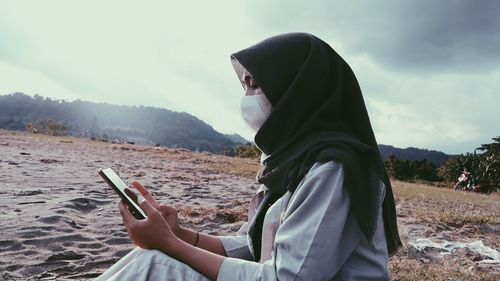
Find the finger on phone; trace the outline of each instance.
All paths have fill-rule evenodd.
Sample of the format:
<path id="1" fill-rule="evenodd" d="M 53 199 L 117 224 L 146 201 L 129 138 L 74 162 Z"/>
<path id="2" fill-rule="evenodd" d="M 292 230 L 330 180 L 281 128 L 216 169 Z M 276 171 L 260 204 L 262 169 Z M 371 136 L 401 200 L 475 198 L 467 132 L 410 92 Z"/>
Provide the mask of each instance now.
<path id="1" fill-rule="evenodd" d="M 151 194 L 142 184 L 137 181 L 132 181 L 132 186 L 133 184 L 134 188 L 138 190 L 140 194 L 144 197 L 144 199 L 150 203 L 153 207 L 158 208 L 159 208 L 159 204 L 157 202 Z"/>

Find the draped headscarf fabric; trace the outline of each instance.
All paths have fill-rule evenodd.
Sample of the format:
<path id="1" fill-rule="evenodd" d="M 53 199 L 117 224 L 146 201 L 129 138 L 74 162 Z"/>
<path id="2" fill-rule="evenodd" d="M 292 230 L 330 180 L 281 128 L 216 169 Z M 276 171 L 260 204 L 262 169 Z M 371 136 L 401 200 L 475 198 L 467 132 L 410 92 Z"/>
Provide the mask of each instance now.
<path id="1" fill-rule="evenodd" d="M 395 252 L 401 244 L 397 228 L 395 205 L 391 185 L 386 172 L 369 119 L 359 85 L 354 74 L 348 64 L 326 43 L 313 35 L 305 33 L 290 33 L 272 37 L 232 55 L 232 61 L 239 78 L 244 70 L 250 73 L 273 106 L 272 112 L 256 134 L 255 143 L 268 156 L 264 161 L 258 176 L 259 182 L 267 186 L 271 194 L 268 198 L 267 207 L 287 191 L 293 192 L 314 163 L 334 160 L 343 164 L 345 171 L 344 184 L 351 200 L 351 210 L 355 215 L 364 234 L 368 240 L 372 239 L 376 226 L 381 179 L 385 183 L 386 193 L 382 206 L 384 224 L 389 255 Z M 259 254 L 263 217 L 267 208 L 261 208 L 253 234 L 254 253 Z"/>

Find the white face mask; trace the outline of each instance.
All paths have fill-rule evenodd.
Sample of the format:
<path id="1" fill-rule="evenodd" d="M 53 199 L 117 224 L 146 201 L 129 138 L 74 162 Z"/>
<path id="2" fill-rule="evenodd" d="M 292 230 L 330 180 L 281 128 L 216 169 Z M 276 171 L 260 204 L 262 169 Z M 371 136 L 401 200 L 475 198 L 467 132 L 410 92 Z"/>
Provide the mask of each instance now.
<path id="1" fill-rule="evenodd" d="M 270 114 L 272 109 L 272 106 L 264 94 L 259 94 L 255 95 L 242 96 L 240 106 L 242 117 L 247 124 L 252 129 L 257 132 Z"/>

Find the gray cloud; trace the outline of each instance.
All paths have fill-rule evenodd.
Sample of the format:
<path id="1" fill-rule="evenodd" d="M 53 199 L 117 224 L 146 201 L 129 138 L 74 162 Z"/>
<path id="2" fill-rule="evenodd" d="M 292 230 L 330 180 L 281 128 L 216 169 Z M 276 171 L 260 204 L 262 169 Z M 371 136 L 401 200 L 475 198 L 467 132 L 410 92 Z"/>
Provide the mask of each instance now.
<path id="1" fill-rule="evenodd" d="M 251 2 L 253 13 L 263 25 L 274 26 L 275 30 L 293 29 L 306 31 L 311 29 L 325 35 L 330 42 L 342 42 L 342 46 L 348 53 L 366 53 L 382 65 L 402 71 L 417 71 L 421 72 L 438 71 L 462 72 L 466 71 L 491 71 L 500 61 L 500 1 L 491 0 L 479 1 L 460 0 L 440 1 L 429 0 L 409 1 L 386 0 L 382 1 L 325 1 L 308 5 L 300 5 L 301 1 L 274 1 L 266 9 L 262 9 L 262 3 Z"/>
<path id="2" fill-rule="evenodd" d="M 254 0 L 244 1 L 224 1 L 197 3 L 196 10 L 189 4 L 154 1 L 152 5 L 126 4 L 122 1 L 88 1 L 78 4 L 61 1 L 46 3 L 15 1 L 0 1 L 0 80 L 1 94 L 22 90 L 52 97 L 90 100 L 131 105 L 152 105 L 192 113 L 225 133 L 238 132 L 251 140 L 252 134 L 239 119 L 239 96 L 243 93 L 230 64 L 228 55 L 271 35 L 293 31 L 311 32 L 329 43 L 349 62 L 360 82 L 379 142 L 403 147 L 411 146 L 442 150 L 451 153 L 470 151 L 481 143 L 485 143 L 500 132 L 500 114 L 498 110 L 500 82 L 499 28 L 500 1 L 469 1 L 447 0 L 396 1 L 386 0 L 372 1 L 320 0 L 309 3 L 299 0 L 265 1 Z"/>
<path id="3" fill-rule="evenodd" d="M 374 129 L 380 142 L 402 147 L 413 146 L 442 150 L 449 153 L 459 153 L 473 150 L 478 144 L 488 142 L 500 132 L 500 112 L 495 108 L 500 101 L 496 92 L 500 83 L 499 76 L 500 52 L 497 48 L 500 44 L 500 1 L 469 1 L 465 0 L 435 1 L 431 0 L 413 1 L 384 0 L 380 1 L 316 1 L 312 4 L 306 4 L 298 0 L 282 1 L 265 1 L 265 7 L 263 1 L 253 1 L 247 5 L 257 23 L 271 35 L 284 32 L 299 31 L 311 32 L 331 44 L 349 63 L 356 73 L 364 94 Z"/>

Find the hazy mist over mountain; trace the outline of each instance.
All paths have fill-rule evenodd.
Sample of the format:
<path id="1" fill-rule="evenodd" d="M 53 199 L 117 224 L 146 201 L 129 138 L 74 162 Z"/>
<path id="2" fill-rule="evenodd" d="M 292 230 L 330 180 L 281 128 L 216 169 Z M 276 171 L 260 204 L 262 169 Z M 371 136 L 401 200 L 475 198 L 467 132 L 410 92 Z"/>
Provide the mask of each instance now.
<path id="1" fill-rule="evenodd" d="M 222 134 L 213 129 L 213 127 L 196 117 L 187 113 L 181 113 L 162 108 L 138 106 L 124 106 L 101 103 L 96 103 L 78 100 L 70 102 L 62 100 L 54 100 L 37 95 L 32 97 L 22 93 L 13 94 L 0 96 L 0 128 L 14 130 L 25 130 L 30 123 L 35 126 L 40 120 L 49 119 L 62 124 L 67 128 L 67 133 L 71 135 L 99 139 L 105 138 L 111 141 L 132 142 L 141 144 L 183 148 L 200 151 L 207 151 L 215 153 L 223 153 L 236 145 L 248 143 L 249 141 L 237 134 Z M 397 148 L 390 145 L 380 144 L 379 148 L 384 159 L 393 154 L 404 160 L 420 160 L 425 159 L 439 166 L 451 156 L 442 152 L 416 148 Z"/>
<path id="2" fill-rule="evenodd" d="M 216 131 L 212 127 L 196 117 L 186 113 L 176 112 L 161 108 L 137 106 L 122 106 L 103 103 L 95 103 L 78 100 L 70 102 L 62 100 L 54 100 L 36 95 L 32 97 L 21 93 L 15 93 L 10 95 L 0 96 L 0 128 L 15 130 L 24 130 L 29 122 L 35 125 L 39 120 L 48 119 L 61 123 L 67 127 L 69 134 L 79 136 L 95 138 L 107 137 L 111 140 L 134 142 L 144 144 L 171 147 L 180 147 L 195 150 L 219 153 L 242 142 L 243 138 L 233 135 L 228 137 Z"/>

